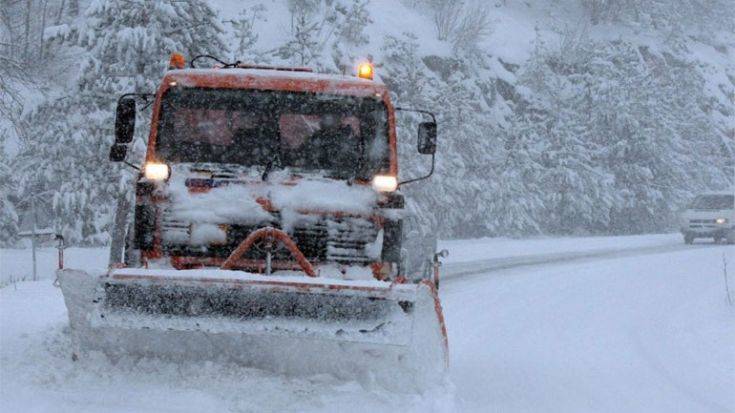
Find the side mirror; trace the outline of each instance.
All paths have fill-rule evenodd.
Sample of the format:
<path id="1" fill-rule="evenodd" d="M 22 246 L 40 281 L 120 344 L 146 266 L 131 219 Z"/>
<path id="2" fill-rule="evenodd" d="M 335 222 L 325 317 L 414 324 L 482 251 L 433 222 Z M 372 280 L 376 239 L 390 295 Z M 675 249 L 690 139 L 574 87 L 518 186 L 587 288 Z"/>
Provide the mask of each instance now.
<path id="1" fill-rule="evenodd" d="M 133 141 L 135 126 L 136 106 L 135 99 L 131 98 L 123 98 L 118 101 L 116 113 L 115 128 L 115 145 L 122 144 L 127 144 Z"/>
<path id="2" fill-rule="evenodd" d="M 419 124 L 418 133 L 418 152 L 421 154 L 433 154 L 436 152 L 437 138 L 437 124 L 434 122 L 423 122 Z"/>
<path id="3" fill-rule="evenodd" d="M 117 162 L 121 162 L 125 160 L 127 152 L 128 146 L 127 144 L 122 144 L 116 143 L 111 146 L 109 157 L 110 161 Z"/>

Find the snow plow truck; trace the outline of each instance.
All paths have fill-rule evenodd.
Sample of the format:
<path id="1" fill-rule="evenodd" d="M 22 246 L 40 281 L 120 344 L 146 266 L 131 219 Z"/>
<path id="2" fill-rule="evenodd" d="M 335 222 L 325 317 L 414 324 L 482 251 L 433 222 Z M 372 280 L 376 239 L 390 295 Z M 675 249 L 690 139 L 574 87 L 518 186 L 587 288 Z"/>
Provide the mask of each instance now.
<path id="1" fill-rule="evenodd" d="M 400 186 L 429 176 L 398 182 L 396 111 L 418 112 L 418 152 L 430 156 L 433 169 L 438 127 L 431 112 L 393 107 L 386 85 L 374 78 L 374 67 L 368 61 L 357 66 L 355 75 L 316 74 L 307 68 L 269 67 L 223 62 L 209 56 L 196 57 L 185 67 L 184 56 L 175 53 L 155 95 L 151 95 L 152 113 L 144 163 L 135 174 L 135 203 L 121 260 L 103 273 L 92 274 L 75 269 L 60 269 L 57 275 L 69 313 L 74 359 L 95 351 L 118 356 L 219 360 L 284 373 L 306 374 L 367 375 L 387 383 L 400 376 L 419 384 L 441 376 L 447 365 L 447 336 L 438 295 L 438 256 L 433 249 L 424 253 L 411 246 L 418 234 L 407 230 L 407 213 Z M 139 96 L 132 94 L 119 98 L 110 161 L 125 162 L 133 137 Z M 220 62 L 206 69 L 194 65 L 205 58 Z"/>

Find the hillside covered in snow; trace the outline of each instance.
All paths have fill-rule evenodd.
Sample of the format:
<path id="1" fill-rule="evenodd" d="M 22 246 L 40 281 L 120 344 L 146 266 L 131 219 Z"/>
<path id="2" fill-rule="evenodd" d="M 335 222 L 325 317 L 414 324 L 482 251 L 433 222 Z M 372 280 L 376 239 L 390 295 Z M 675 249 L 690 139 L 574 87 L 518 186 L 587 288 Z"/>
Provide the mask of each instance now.
<path id="1" fill-rule="evenodd" d="M 130 194 L 131 171 L 106 162 L 112 137 L 114 105 L 121 93 L 154 91 L 172 52 L 215 55 L 222 60 L 311 67 L 324 72 L 351 73 L 357 60 L 372 58 L 380 79 L 391 87 L 397 105 L 433 110 L 439 117 L 440 139 L 436 173 L 431 181 L 405 188 L 414 200 L 412 208 L 443 237 L 534 234 L 635 233 L 674 228 L 676 212 L 699 190 L 732 187 L 735 169 L 735 0 L 538 0 L 534 1 L 350 0 L 193 0 L 185 2 L 162 0 L 31 0 L 24 2 L 1 0 L 0 5 L 0 145 L 0 243 L 13 244 L 32 207 L 74 244 L 106 244 L 117 199 Z M 415 116 L 399 117 L 402 177 L 415 176 L 429 168 L 426 159 L 415 156 Z M 138 154 L 128 160 L 140 163 L 149 111 L 138 117 Z"/>

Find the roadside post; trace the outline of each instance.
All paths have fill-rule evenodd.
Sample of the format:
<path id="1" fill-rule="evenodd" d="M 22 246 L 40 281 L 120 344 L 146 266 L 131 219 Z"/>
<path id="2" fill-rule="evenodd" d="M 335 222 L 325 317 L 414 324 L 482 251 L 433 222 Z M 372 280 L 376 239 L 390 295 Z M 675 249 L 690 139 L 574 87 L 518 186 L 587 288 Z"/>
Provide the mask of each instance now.
<path id="1" fill-rule="evenodd" d="M 18 235 L 23 238 L 31 238 L 32 254 L 32 281 L 38 281 L 37 266 L 37 247 L 38 241 L 46 239 L 54 239 L 56 233 L 51 229 L 37 229 L 34 224 L 31 230 L 27 231 L 20 232 Z"/>

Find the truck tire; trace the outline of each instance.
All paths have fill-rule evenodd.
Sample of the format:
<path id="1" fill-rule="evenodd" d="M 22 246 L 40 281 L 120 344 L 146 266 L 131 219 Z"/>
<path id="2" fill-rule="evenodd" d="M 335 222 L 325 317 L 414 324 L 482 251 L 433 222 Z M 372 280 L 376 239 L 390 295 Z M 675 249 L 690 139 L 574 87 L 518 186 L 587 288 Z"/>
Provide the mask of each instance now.
<path id="1" fill-rule="evenodd" d="M 129 226 L 129 222 L 131 203 L 127 192 L 121 192 L 118 196 L 117 203 L 111 236 L 111 243 L 109 255 L 109 265 L 110 267 L 124 263 L 124 254 L 127 232 Z"/>
<path id="2" fill-rule="evenodd" d="M 694 238 L 694 237 L 692 234 L 688 233 L 686 234 L 684 234 L 684 243 L 688 245 L 693 244 Z"/>
<path id="3" fill-rule="evenodd" d="M 727 233 L 726 238 L 726 242 L 731 245 L 735 244 L 735 229 L 732 229 Z"/>
<path id="4" fill-rule="evenodd" d="M 125 266 L 130 267 L 136 267 L 141 265 L 141 254 L 140 250 L 134 248 L 134 226 L 131 224 L 129 224 L 126 233 L 124 251 L 124 262 Z"/>
<path id="5" fill-rule="evenodd" d="M 433 269 L 432 258 L 436 250 L 437 242 L 436 235 L 428 229 L 423 227 L 416 216 L 408 214 L 404 219 L 403 223 L 402 256 L 402 267 L 404 274 L 409 280 L 416 281 L 433 278 Z"/>

